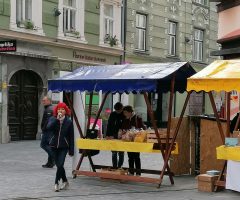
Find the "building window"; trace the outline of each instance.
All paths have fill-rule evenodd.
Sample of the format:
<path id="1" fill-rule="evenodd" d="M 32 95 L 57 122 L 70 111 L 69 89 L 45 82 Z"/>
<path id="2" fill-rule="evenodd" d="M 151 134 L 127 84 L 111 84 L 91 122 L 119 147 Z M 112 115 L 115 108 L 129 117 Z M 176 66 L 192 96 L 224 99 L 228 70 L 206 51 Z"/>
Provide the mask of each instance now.
<path id="1" fill-rule="evenodd" d="M 194 60 L 197 61 L 203 61 L 203 39 L 204 35 L 203 30 L 197 29 L 195 29 L 194 32 L 194 53 L 193 51 L 194 56 Z"/>
<path id="2" fill-rule="evenodd" d="M 76 0 L 64 0 L 63 9 L 63 32 L 75 32 L 76 30 L 76 9 L 77 11 L 76 4 Z"/>
<path id="3" fill-rule="evenodd" d="M 26 20 L 28 20 L 32 21 L 32 0 L 16 0 L 16 22 L 17 24 L 22 22 Z"/>
<path id="4" fill-rule="evenodd" d="M 195 2 L 202 5 L 206 5 L 207 4 L 207 0 L 195 0 Z"/>
<path id="5" fill-rule="evenodd" d="M 169 38 L 169 46 L 168 50 L 169 48 L 168 54 L 171 56 L 175 56 L 176 54 L 176 33 L 177 23 L 173 22 L 169 22 L 169 28 L 168 32 Z"/>
<path id="6" fill-rule="evenodd" d="M 59 4 L 58 8 L 62 14 L 63 15 L 59 15 L 58 37 L 65 39 L 74 40 L 78 39 L 80 41 L 85 42 L 84 31 L 84 18 L 85 0 L 59 0 Z"/>
<path id="7" fill-rule="evenodd" d="M 35 34 L 44 35 L 42 27 L 42 0 L 11 0 L 11 8 L 10 25 L 10 29 L 21 32 L 26 32 Z M 38 9 L 33 9 L 36 8 Z"/>
<path id="8" fill-rule="evenodd" d="M 99 44 L 105 46 L 117 47 L 121 47 L 121 14 L 122 10 L 121 6 L 122 1 L 120 0 L 110 0 L 112 1 L 106 0 L 101 0 L 100 3 L 100 20 L 99 24 L 100 24 Z"/>
<path id="9" fill-rule="evenodd" d="M 104 25 L 105 29 L 104 27 L 105 35 L 107 35 L 113 37 L 113 28 L 114 24 L 113 11 L 113 5 L 111 5 L 105 4 L 104 7 L 104 21 L 105 27 Z"/>
<path id="10" fill-rule="evenodd" d="M 146 25 L 147 17 L 146 15 L 137 13 L 136 16 L 136 48 L 137 50 L 146 51 Z"/>

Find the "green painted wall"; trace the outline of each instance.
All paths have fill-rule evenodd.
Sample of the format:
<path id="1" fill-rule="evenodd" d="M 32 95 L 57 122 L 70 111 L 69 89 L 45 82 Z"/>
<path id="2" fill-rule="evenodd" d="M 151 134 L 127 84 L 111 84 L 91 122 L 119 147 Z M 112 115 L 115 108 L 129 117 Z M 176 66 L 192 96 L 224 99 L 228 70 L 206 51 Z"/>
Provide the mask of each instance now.
<path id="1" fill-rule="evenodd" d="M 100 15 L 99 2 L 98 0 L 89 0 L 85 1 L 85 37 L 88 42 L 88 44 L 94 45 L 98 45 L 99 41 L 99 19 Z"/>
<path id="2" fill-rule="evenodd" d="M 127 30 L 126 59 L 127 61 L 139 63 L 136 59 L 138 57 L 141 63 L 143 54 L 145 62 L 150 62 L 154 57 L 158 57 L 160 61 L 169 60 L 175 61 L 179 60 L 184 61 L 193 61 L 193 42 L 185 43 L 185 36 L 191 38 L 192 40 L 194 28 L 199 28 L 204 30 L 204 58 L 202 63 L 200 63 L 202 68 L 217 58 L 215 57 L 210 57 L 210 52 L 218 49 L 218 44 L 216 43 L 217 33 L 218 16 L 217 16 L 215 3 L 210 3 L 209 6 L 200 6 L 192 1 L 152 0 L 146 1 L 137 0 L 133 1 L 127 1 Z M 147 29 L 146 33 L 147 37 L 147 53 L 138 54 L 135 50 L 136 26 L 136 13 L 147 14 Z M 173 21 L 177 23 L 177 52 L 175 57 L 168 56 L 168 25 L 169 21 Z M 171 11 L 172 6 L 175 6 L 175 12 Z"/>
<path id="3" fill-rule="evenodd" d="M 0 28 L 7 29 L 9 28 L 10 18 L 10 0 L 6 1 L 7 0 L 0 0 Z"/>
<path id="4" fill-rule="evenodd" d="M 54 16 L 54 9 L 58 7 L 58 0 L 44 0 L 43 3 L 43 9 L 42 7 L 43 13 L 43 19 L 42 17 L 43 28 L 45 35 L 49 37 L 57 37 L 58 27 L 58 17 Z"/>

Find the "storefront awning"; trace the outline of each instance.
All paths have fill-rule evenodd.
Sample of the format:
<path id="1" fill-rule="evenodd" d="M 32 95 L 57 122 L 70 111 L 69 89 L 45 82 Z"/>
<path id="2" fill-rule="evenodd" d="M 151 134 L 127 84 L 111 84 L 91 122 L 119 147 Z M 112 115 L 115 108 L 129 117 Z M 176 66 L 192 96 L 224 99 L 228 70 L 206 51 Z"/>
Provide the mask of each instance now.
<path id="1" fill-rule="evenodd" d="M 187 91 L 207 91 L 205 92 L 212 91 L 224 91 L 228 92 L 233 90 L 240 91 L 240 60 L 217 60 L 212 63 L 208 66 L 196 74 L 187 79 Z"/>
<path id="2" fill-rule="evenodd" d="M 87 66 L 81 67 L 77 69 L 71 73 L 63 77 L 48 81 L 49 90 L 56 91 L 98 91 L 102 90 L 104 92 L 139 92 L 148 91 L 146 92 L 161 90 L 165 92 L 170 90 L 171 81 L 173 74 L 175 74 L 176 80 L 175 87 L 175 91 L 183 92 L 186 90 L 187 78 L 196 73 L 195 71 L 188 62 L 176 62 L 174 63 L 162 63 L 140 64 L 111 65 L 101 66 Z"/>

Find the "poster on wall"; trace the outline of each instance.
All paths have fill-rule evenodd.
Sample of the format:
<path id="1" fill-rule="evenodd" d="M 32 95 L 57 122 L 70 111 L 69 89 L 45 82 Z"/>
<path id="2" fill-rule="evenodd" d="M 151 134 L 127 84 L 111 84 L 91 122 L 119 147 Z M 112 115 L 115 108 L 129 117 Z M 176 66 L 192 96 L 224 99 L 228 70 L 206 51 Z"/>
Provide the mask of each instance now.
<path id="1" fill-rule="evenodd" d="M 52 103 L 54 104 L 58 104 L 61 100 L 62 102 L 61 97 L 61 93 L 59 92 L 53 92 L 52 95 Z"/>
<path id="2" fill-rule="evenodd" d="M 98 137 L 101 138 L 102 138 L 102 119 L 98 119 L 96 125 L 95 129 L 99 130 L 98 131 Z M 94 123 L 95 119 L 96 118 L 91 117 L 90 120 L 90 129 L 91 129 Z"/>
<path id="3" fill-rule="evenodd" d="M 231 92 L 230 105 L 230 109 L 231 107 L 230 112 L 230 119 L 232 120 L 236 114 L 238 111 L 239 113 L 239 93 L 237 91 L 233 91 Z"/>

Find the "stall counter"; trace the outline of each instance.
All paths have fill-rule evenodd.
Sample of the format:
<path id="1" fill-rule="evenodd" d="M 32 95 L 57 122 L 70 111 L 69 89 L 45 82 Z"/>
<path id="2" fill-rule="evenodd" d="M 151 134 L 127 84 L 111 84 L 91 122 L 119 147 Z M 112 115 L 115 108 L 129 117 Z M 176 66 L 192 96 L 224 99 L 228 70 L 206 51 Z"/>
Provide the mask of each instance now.
<path id="1" fill-rule="evenodd" d="M 217 159 L 223 159 L 228 161 L 227 164 L 226 187 L 226 189 L 228 189 L 240 192 L 240 151 L 240 146 L 231 147 L 227 147 L 223 145 L 221 146 L 216 148 L 217 152 Z"/>
<path id="2" fill-rule="evenodd" d="M 154 143 L 150 143 L 130 142 L 125 142 L 120 140 L 116 140 L 96 139 L 84 139 L 78 138 L 76 142 L 78 148 L 81 149 L 88 149 L 99 150 L 118 151 L 136 152 L 155 153 L 160 153 L 160 150 L 155 150 L 153 147 Z M 176 147 L 175 150 L 172 151 L 172 154 L 178 154 L 178 147 L 176 143 Z"/>

